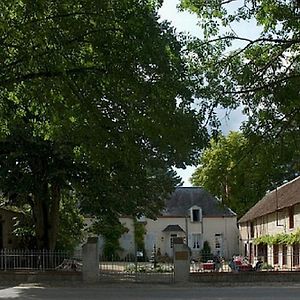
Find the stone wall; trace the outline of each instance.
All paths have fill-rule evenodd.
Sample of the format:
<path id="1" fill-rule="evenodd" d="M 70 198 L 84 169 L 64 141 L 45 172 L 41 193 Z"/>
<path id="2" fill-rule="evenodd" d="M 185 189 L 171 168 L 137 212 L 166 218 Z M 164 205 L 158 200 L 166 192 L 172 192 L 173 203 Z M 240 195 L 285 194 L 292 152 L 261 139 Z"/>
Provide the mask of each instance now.
<path id="1" fill-rule="evenodd" d="M 40 283 L 44 282 L 64 284 L 64 283 L 68 284 L 73 282 L 78 283 L 82 281 L 82 272 L 62 271 L 53 271 L 41 272 L 19 271 L 0 271 L 0 282 L 4 283 L 5 282 L 9 282 L 32 283 Z"/>
<path id="2" fill-rule="evenodd" d="M 261 272 L 229 273 L 225 273 L 207 272 L 205 273 L 191 273 L 189 279 L 190 282 L 198 282 L 217 285 L 221 283 L 223 284 L 248 283 L 261 283 L 274 282 L 272 283 L 286 282 L 290 283 L 292 282 L 296 282 L 300 283 L 300 272 Z"/>

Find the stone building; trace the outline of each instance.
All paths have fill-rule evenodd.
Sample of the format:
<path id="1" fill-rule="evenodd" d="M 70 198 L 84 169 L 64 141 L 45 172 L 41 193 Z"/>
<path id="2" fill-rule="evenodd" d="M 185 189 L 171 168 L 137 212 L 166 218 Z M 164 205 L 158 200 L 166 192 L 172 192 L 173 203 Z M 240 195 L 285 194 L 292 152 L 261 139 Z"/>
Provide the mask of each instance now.
<path id="1" fill-rule="evenodd" d="M 300 231 L 300 176 L 293 180 L 279 187 L 268 193 L 239 220 L 239 227 L 241 243 L 240 252 L 247 256 L 254 264 L 259 257 L 265 262 L 277 269 L 295 269 L 299 268 Z"/>

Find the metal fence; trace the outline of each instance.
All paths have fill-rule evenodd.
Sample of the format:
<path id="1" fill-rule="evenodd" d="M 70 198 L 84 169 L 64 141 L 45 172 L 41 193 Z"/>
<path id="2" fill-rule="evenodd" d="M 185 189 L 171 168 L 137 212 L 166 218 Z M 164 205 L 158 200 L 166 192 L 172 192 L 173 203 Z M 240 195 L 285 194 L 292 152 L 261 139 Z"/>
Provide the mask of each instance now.
<path id="1" fill-rule="evenodd" d="M 29 250 L 7 249 L 2 249 L 0 252 L 0 269 L 5 271 L 10 270 L 37 270 L 41 271 L 54 270 L 79 270 L 80 263 L 79 262 L 79 257 L 75 257 L 71 254 L 69 252 L 63 251 L 37 250 Z"/>
<path id="2" fill-rule="evenodd" d="M 174 267 L 173 262 L 144 261 L 138 261 L 138 259 L 132 258 L 116 259 L 112 258 L 108 259 L 104 257 L 100 257 L 99 264 L 99 270 L 100 280 L 109 281 L 116 281 L 114 280 L 123 281 L 146 282 L 173 282 L 174 278 Z"/>

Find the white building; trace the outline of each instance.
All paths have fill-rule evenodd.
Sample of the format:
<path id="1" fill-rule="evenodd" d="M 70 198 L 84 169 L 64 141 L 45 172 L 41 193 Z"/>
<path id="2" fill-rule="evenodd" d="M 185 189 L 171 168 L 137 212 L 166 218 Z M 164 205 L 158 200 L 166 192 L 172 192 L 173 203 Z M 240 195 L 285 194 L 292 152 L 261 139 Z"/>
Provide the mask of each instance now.
<path id="1" fill-rule="evenodd" d="M 277 269 L 297 269 L 299 268 L 300 218 L 300 177 L 297 178 L 283 185 L 268 193 L 239 220 L 239 225 L 241 244 L 240 252 L 247 256 L 254 264 L 259 257 L 265 262 Z"/>
<path id="2" fill-rule="evenodd" d="M 172 257 L 173 253 L 173 244 L 172 240 L 176 237 L 183 238 L 190 248 L 193 257 L 198 257 L 203 246 L 204 241 L 208 241 L 213 254 L 219 255 L 227 258 L 238 253 L 238 240 L 239 240 L 236 214 L 202 188 L 196 187 L 178 187 L 167 202 L 165 208 L 157 220 L 153 220 L 146 218 L 141 218 L 139 221 L 144 223 L 146 231 L 144 238 L 145 249 L 147 257 L 150 257 L 154 249 L 167 256 Z M 120 256 L 123 257 L 129 254 L 134 254 L 137 249 L 135 249 L 134 232 L 134 223 L 132 219 L 124 217 L 120 219 L 121 223 L 128 228 L 128 232 L 123 235 L 120 240 L 120 245 L 124 249 Z"/>

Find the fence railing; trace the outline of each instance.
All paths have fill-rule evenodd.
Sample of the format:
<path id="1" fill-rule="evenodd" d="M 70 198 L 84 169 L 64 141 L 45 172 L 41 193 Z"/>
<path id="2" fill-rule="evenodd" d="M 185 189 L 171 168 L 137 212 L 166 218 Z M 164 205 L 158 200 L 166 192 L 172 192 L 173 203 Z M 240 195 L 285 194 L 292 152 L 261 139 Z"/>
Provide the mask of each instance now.
<path id="1" fill-rule="evenodd" d="M 6 271 L 11 270 L 37 270 L 41 271 L 54 270 L 79 270 L 78 266 L 77 259 L 74 259 L 73 255 L 68 252 L 64 251 L 36 250 L 30 250 L 8 249 L 2 249 L 0 252 L 0 270 Z"/>
<path id="2" fill-rule="evenodd" d="M 174 265 L 172 261 L 160 261 L 152 260 L 140 261 L 139 258 L 127 257 L 122 259 L 110 257 L 109 259 L 104 257 L 99 257 L 99 269 L 100 279 L 105 280 L 124 280 L 133 281 L 152 282 L 156 281 L 161 282 L 171 282 L 173 279 L 174 269 Z"/>
<path id="3" fill-rule="evenodd" d="M 266 271 L 270 272 L 275 271 L 300 271 L 300 258 L 298 254 L 269 253 L 261 256 L 253 256 L 249 257 L 239 256 L 235 256 L 228 260 L 223 259 L 221 258 L 211 257 L 208 259 L 203 258 L 200 260 L 191 260 L 190 272 L 234 272 L 257 271 Z"/>

